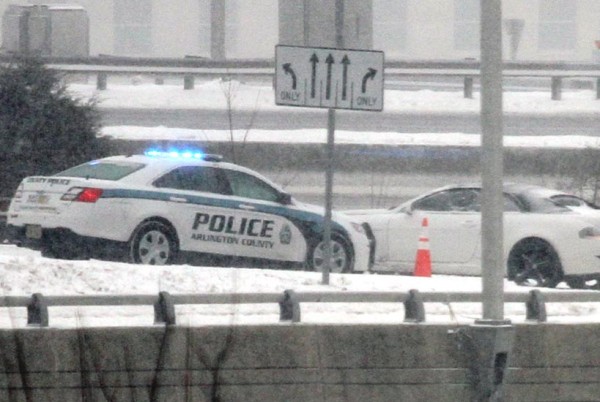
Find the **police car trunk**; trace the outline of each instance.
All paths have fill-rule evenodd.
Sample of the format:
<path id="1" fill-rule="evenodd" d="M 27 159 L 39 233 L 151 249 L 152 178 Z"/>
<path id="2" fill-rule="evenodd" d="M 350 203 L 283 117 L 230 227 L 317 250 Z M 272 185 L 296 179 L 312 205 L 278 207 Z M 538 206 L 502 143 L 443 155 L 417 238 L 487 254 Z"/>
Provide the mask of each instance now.
<path id="1" fill-rule="evenodd" d="M 18 243 L 26 241 L 29 243 L 41 240 L 48 235 L 60 234 L 86 237 L 103 231 L 98 227 L 97 222 L 113 222 L 118 219 L 105 204 L 108 200 L 102 198 L 103 191 L 114 186 L 116 181 L 142 167 L 144 164 L 130 163 L 112 163 L 85 164 L 77 166 L 53 176 L 34 176 L 25 178 L 19 186 L 10 204 L 7 215 L 7 223 L 8 239 Z M 107 215 L 104 220 L 102 215 Z M 108 227 L 106 233 L 110 232 Z"/>

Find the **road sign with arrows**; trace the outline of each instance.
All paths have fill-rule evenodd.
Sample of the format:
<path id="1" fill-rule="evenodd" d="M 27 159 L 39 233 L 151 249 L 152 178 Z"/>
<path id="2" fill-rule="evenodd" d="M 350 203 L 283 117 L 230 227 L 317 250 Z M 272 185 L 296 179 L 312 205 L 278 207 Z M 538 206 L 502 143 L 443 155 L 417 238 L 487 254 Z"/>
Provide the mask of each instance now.
<path id="1" fill-rule="evenodd" d="M 275 82 L 276 104 L 280 105 L 331 108 L 379 111 L 383 110 L 383 68 L 384 54 L 380 51 L 356 50 L 325 48 L 318 48 L 277 45 L 276 50 L 276 78 Z"/>

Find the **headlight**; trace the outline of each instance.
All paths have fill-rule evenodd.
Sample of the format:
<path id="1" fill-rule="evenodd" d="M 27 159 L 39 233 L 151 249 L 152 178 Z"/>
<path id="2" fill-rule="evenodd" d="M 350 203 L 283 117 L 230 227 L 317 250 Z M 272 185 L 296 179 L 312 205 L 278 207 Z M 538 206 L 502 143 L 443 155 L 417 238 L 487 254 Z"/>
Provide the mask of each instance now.
<path id="1" fill-rule="evenodd" d="M 579 237 L 583 239 L 590 238 L 596 238 L 596 237 L 600 238 L 600 229 L 594 226 L 590 226 L 583 229 L 579 231 Z"/>

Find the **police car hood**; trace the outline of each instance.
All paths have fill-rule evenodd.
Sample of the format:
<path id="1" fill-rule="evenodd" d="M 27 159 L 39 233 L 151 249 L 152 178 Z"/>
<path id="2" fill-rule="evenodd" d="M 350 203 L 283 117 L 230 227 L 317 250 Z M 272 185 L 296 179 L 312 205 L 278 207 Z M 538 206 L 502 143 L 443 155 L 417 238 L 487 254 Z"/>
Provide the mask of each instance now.
<path id="1" fill-rule="evenodd" d="M 351 222 L 360 223 L 358 220 L 354 219 L 343 213 L 338 211 L 332 211 L 332 220 L 338 223 L 348 229 Z M 311 204 L 306 203 L 295 200 L 295 204 L 298 208 L 321 215 L 321 216 L 325 216 L 325 208 L 317 205 Z"/>

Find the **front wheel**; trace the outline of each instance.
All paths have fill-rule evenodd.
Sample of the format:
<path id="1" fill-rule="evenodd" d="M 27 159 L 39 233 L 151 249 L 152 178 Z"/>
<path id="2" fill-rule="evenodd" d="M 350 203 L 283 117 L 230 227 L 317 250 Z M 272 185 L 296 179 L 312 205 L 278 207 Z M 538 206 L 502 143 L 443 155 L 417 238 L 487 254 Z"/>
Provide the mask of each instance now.
<path id="1" fill-rule="evenodd" d="M 540 239 L 534 238 L 523 240 L 514 247 L 509 256 L 508 261 L 508 265 L 509 279 L 513 280 L 516 284 L 524 286 L 535 286 L 552 288 L 557 286 L 563 279 L 562 267 L 557 253 L 548 243 Z"/>
<path id="2" fill-rule="evenodd" d="M 342 240 L 339 236 L 333 235 L 331 238 L 331 259 L 330 272 L 335 273 L 342 273 L 349 272 L 351 268 L 352 258 L 350 251 L 344 240 Z M 318 243 L 312 246 L 308 254 L 307 264 L 309 269 L 318 272 L 322 272 L 326 264 L 325 257 L 325 242 L 321 239 Z"/>
<path id="3" fill-rule="evenodd" d="M 136 230 L 133 235 L 129 245 L 131 262 L 140 264 L 155 265 L 167 265 L 173 262 L 177 253 L 177 246 L 174 233 L 169 226 L 157 221 L 149 221 L 141 224 Z"/>

